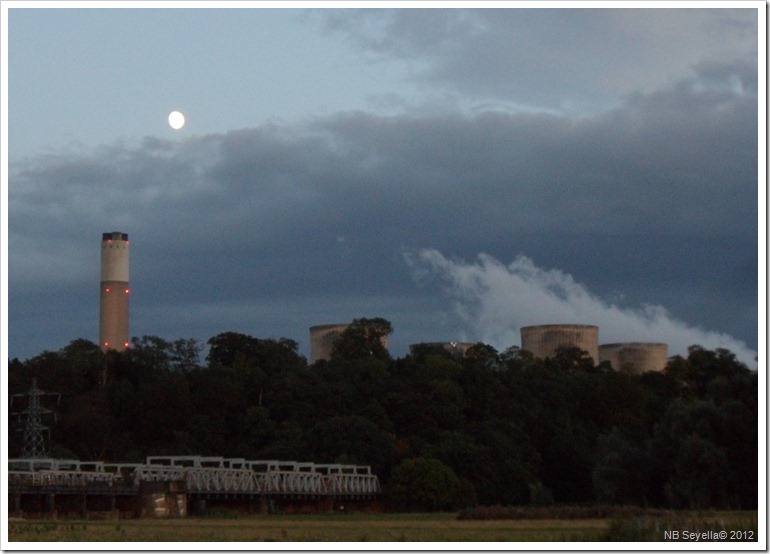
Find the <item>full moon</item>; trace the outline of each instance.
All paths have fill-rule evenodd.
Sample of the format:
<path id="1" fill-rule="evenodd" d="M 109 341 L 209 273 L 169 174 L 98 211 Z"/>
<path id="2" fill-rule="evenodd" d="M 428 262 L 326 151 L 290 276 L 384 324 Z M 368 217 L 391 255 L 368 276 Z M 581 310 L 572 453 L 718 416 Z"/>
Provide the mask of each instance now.
<path id="1" fill-rule="evenodd" d="M 174 111 L 169 114 L 168 119 L 169 124 L 172 128 L 176 130 L 180 129 L 184 126 L 185 122 L 185 117 L 180 111 Z"/>

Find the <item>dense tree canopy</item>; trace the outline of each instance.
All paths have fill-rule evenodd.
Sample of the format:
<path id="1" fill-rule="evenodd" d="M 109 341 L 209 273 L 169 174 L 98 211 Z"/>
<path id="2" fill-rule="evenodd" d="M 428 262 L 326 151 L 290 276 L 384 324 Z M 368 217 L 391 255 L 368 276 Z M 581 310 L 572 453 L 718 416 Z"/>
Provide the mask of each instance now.
<path id="1" fill-rule="evenodd" d="M 392 332 L 392 327 L 389 321 L 382 318 L 362 318 L 353 320 L 334 343 L 331 354 L 333 359 L 341 358 L 353 360 L 371 357 L 388 360 L 390 357 L 384 345 L 384 341 Z"/>
<path id="2" fill-rule="evenodd" d="M 154 454 L 194 454 L 372 465 L 397 509 L 451 509 L 470 504 L 618 503 L 679 508 L 757 508 L 758 378 L 728 351 L 691 347 L 687 357 L 673 357 L 665 371 L 635 375 L 592 364 L 583 351 L 562 348 L 554 357 L 542 361 L 515 347 L 502 352 L 480 343 L 463 354 L 425 345 L 404 358 L 391 359 L 381 342 L 392 330 L 390 323 L 379 318 L 355 320 L 336 346 L 332 358 L 309 366 L 292 339 L 261 339 L 230 331 L 209 339 L 206 360 L 199 358 L 205 347 L 190 339 L 170 341 L 150 336 L 135 338 L 129 351 L 104 353 L 91 341 L 76 339 L 58 352 L 46 352 L 25 361 L 9 361 L 9 394 L 25 393 L 34 377 L 42 389 L 62 393 L 56 422 L 50 420 L 52 456 L 129 462 Z M 21 435 L 10 420 L 10 456 L 21 454 Z M 415 490 L 421 482 L 418 507 L 403 490 Z"/>

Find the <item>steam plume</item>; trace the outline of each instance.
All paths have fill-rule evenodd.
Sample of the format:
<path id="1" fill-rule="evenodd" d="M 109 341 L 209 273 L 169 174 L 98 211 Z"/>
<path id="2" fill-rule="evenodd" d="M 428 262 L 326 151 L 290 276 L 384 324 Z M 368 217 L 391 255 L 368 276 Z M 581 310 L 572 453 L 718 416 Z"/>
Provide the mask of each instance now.
<path id="1" fill-rule="evenodd" d="M 569 275 L 557 269 L 541 269 L 527 256 L 520 256 L 507 266 L 487 254 L 479 254 L 476 264 L 448 259 L 436 250 L 426 249 L 411 257 L 410 261 L 418 274 L 439 276 L 446 284 L 446 291 L 454 301 L 454 308 L 478 339 L 500 349 L 520 344 L 520 330 L 521 326 L 560 323 L 592 324 L 599 326 L 599 343 L 628 342 L 663 342 L 669 344 L 669 355 L 687 355 L 687 347 L 696 344 L 708 349 L 725 348 L 733 352 L 740 360 L 751 368 L 756 368 L 755 358 L 757 354 L 743 342 L 727 334 L 709 331 L 694 327 L 674 318 L 661 306 L 647 305 L 637 309 L 623 308 L 607 302 L 593 294 Z"/>

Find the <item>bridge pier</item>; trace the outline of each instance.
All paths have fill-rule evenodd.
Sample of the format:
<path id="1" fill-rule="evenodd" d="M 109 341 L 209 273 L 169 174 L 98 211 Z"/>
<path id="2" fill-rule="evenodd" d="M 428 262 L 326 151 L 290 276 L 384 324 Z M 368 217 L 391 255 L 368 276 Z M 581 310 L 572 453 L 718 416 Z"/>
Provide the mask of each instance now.
<path id="1" fill-rule="evenodd" d="M 54 520 L 57 516 L 55 501 L 55 493 L 49 493 L 45 495 L 45 510 Z"/>
<path id="2" fill-rule="evenodd" d="M 158 481 L 156 482 L 141 482 L 138 500 L 140 517 L 162 518 L 167 517 L 187 517 L 187 495 L 184 491 L 184 483 L 175 481 Z"/>
<path id="3" fill-rule="evenodd" d="M 327 496 L 320 499 L 318 503 L 320 512 L 334 512 L 334 498 L 330 496 Z"/>
<path id="4" fill-rule="evenodd" d="M 257 512 L 260 514 L 270 514 L 275 513 L 275 505 L 272 497 L 262 495 L 258 497 L 257 504 Z"/>
<path id="5" fill-rule="evenodd" d="M 188 499 L 188 504 L 190 509 L 190 513 L 194 514 L 199 515 L 205 514 L 207 505 L 207 501 L 203 498 L 197 497 L 192 500 Z"/>

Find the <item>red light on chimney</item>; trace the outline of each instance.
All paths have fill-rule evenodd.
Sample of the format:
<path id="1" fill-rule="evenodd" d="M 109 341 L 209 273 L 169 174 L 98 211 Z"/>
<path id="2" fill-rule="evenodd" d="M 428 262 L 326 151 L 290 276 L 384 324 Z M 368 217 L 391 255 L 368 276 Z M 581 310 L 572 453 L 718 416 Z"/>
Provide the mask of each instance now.
<path id="1" fill-rule="evenodd" d="M 125 293 L 127 294 L 130 293 L 130 289 L 126 288 L 128 289 L 125 289 Z"/>
<path id="2" fill-rule="evenodd" d="M 106 287 L 105 290 L 105 292 L 109 293 L 110 292 L 110 288 L 108 287 Z"/>

